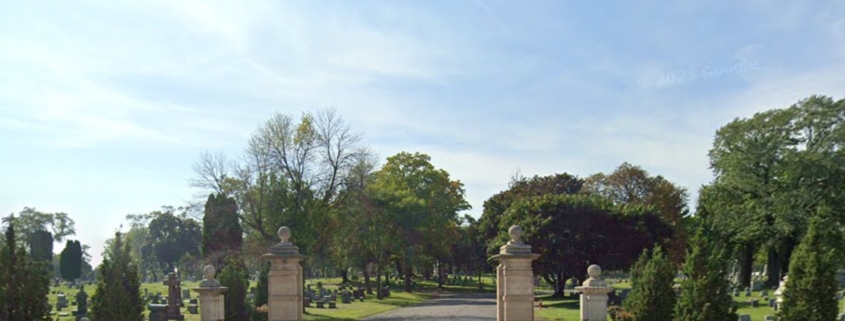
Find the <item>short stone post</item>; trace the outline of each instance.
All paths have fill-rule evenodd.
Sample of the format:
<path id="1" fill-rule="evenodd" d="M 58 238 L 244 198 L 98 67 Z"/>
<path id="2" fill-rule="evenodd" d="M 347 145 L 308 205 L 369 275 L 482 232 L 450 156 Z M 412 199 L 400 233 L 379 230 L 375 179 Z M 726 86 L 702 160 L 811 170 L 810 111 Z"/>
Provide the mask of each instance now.
<path id="1" fill-rule="evenodd" d="M 222 321 L 225 317 L 224 297 L 223 292 L 227 291 L 227 287 L 223 287 L 218 280 L 214 279 L 216 268 L 211 265 L 206 265 L 203 270 L 204 278 L 199 287 L 191 289 L 199 294 L 200 312 L 200 321 Z"/>
<path id="2" fill-rule="evenodd" d="M 298 248 L 288 241 L 291 235 L 289 227 L 283 226 L 278 231 L 281 242 L 270 247 L 270 252 L 263 256 L 271 261 L 271 266 L 268 276 L 268 321 L 302 321 L 304 308 L 303 299 L 303 271 L 300 262 L 306 257 L 298 252 Z"/>
<path id="3" fill-rule="evenodd" d="M 531 252 L 531 247 L 521 241 L 523 231 L 519 226 L 513 225 L 508 232 L 512 240 L 500 248 L 500 253 L 491 258 L 500 262 L 496 269 L 497 277 L 497 321 L 534 321 L 534 280 L 531 262 L 540 256 Z"/>
<path id="4" fill-rule="evenodd" d="M 580 293 L 580 309 L 581 321 L 607 321 L 608 293 L 614 290 L 608 286 L 607 282 L 600 279 L 601 268 L 595 264 L 588 267 L 587 273 L 591 277 L 584 281 L 582 286 L 574 288 Z"/>

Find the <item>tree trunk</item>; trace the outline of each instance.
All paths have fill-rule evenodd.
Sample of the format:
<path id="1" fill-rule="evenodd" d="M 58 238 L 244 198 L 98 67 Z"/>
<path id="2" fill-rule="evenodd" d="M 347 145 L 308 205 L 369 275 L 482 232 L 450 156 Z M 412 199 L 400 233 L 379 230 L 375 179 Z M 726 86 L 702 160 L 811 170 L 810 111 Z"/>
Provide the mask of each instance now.
<path id="1" fill-rule="evenodd" d="M 477 273 L 478 285 L 478 289 L 479 291 L 483 291 L 483 286 L 482 275 L 481 271 L 478 271 Z"/>
<path id="2" fill-rule="evenodd" d="M 443 264 L 441 260 L 438 260 L 438 265 L 437 263 L 438 269 L 438 274 L 437 272 L 438 280 L 438 287 L 439 289 L 443 289 L 443 273 L 442 264 Z"/>
<path id="3" fill-rule="evenodd" d="M 747 243 L 742 251 L 742 260 L 740 270 L 739 282 L 741 287 L 750 287 L 751 283 L 751 278 L 753 266 L 754 252 L 754 247 L 752 243 Z"/>
<path id="4" fill-rule="evenodd" d="M 395 266 L 397 275 L 403 275 L 403 271 L 402 264 L 401 260 L 395 260 Z"/>
<path id="5" fill-rule="evenodd" d="M 342 283 L 347 284 L 345 283 L 349 283 L 348 272 L 345 270 L 341 270 Z"/>
<path id="6" fill-rule="evenodd" d="M 789 271 L 790 258 L 799 241 L 792 239 L 788 239 L 784 248 L 782 256 L 781 263 L 781 275 L 786 275 Z"/>
<path id="7" fill-rule="evenodd" d="M 410 264 L 406 264 L 405 269 L 404 278 L 404 282 L 405 292 L 410 293 L 412 292 L 411 280 L 412 272 L 413 272 L 411 267 Z"/>
<path id="8" fill-rule="evenodd" d="M 564 297 L 565 284 L 567 279 L 569 279 L 562 273 L 558 273 L 556 282 L 555 291 L 553 295 L 554 296 Z"/>
<path id="9" fill-rule="evenodd" d="M 766 274 L 767 279 L 765 283 L 766 287 L 778 286 L 780 279 L 780 275 L 781 261 L 780 256 L 776 248 L 773 247 L 768 250 L 768 256 L 766 270 Z"/>
<path id="10" fill-rule="evenodd" d="M 376 269 L 376 273 L 377 277 L 376 278 L 376 295 L 377 299 L 382 299 L 382 291 L 381 278 L 382 276 L 381 269 L 380 265 L 377 265 Z"/>
<path id="11" fill-rule="evenodd" d="M 364 282 L 367 294 L 372 294 L 372 292 L 370 280 L 370 276 L 369 271 L 367 267 L 367 264 L 365 264 L 362 269 L 363 272 Z"/>

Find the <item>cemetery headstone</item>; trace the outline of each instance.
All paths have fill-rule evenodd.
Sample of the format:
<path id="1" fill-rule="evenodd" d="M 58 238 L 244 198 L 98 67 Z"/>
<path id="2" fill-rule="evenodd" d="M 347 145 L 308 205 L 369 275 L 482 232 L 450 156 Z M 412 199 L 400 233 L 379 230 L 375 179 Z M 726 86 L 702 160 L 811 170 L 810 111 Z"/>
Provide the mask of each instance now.
<path id="1" fill-rule="evenodd" d="M 776 307 L 776 303 L 777 303 L 776 299 L 772 298 L 771 297 L 768 301 L 769 307 L 774 308 Z"/>
<path id="2" fill-rule="evenodd" d="M 61 308 L 67 307 L 68 303 L 68 301 L 66 296 L 64 293 L 60 293 L 57 297 L 57 308 L 59 308 L 59 312 Z"/>
<path id="3" fill-rule="evenodd" d="M 765 289 L 761 291 L 761 296 L 766 297 L 768 296 L 768 290 L 765 290 Z"/>
<path id="4" fill-rule="evenodd" d="M 759 300 L 757 299 L 752 299 L 750 303 L 751 303 L 751 306 L 755 308 L 759 306 Z"/>
<path id="5" fill-rule="evenodd" d="M 77 310 L 75 315 L 77 320 L 87 316 L 87 303 L 88 295 L 85 291 L 83 287 L 80 287 L 80 291 L 76 295 Z"/>
<path id="6" fill-rule="evenodd" d="M 775 321 L 777 320 L 775 316 L 771 315 L 766 315 L 765 317 L 765 321 Z"/>
<path id="7" fill-rule="evenodd" d="M 751 290 L 748 286 L 745 290 L 745 295 L 746 297 L 750 297 L 751 295 Z"/>
<path id="8" fill-rule="evenodd" d="M 747 314 L 741 314 L 743 315 L 739 315 L 739 321 L 751 321 L 751 316 Z"/>
<path id="9" fill-rule="evenodd" d="M 162 283 L 168 286 L 168 296 L 166 312 L 164 316 L 165 320 L 184 320 L 184 316 L 181 315 L 180 306 L 184 304 L 181 298 L 181 292 L 180 279 L 172 272 L 168 274 L 168 279 Z"/>
<path id="10" fill-rule="evenodd" d="M 182 292 L 182 298 L 185 299 L 190 299 L 191 297 L 191 293 L 190 289 L 183 289 Z"/>
<path id="11" fill-rule="evenodd" d="M 351 303 L 350 298 L 350 292 L 348 291 L 343 291 L 341 295 L 341 297 L 342 303 L 347 304 Z"/>
<path id="12" fill-rule="evenodd" d="M 336 307 L 336 302 L 333 301 L 329 301 L 328 304 L 330 309 L 334 309 L 338 307 Z"/>
<path id="13" fill-rule="evenodd" d="M 733 293 L 734 297 L 739 297 L 740 295 L 740 291 L 738 289 L 734 289 Z"/>
<path id="14" fill-rule="evenodd" d="M 198 314 L 198 299 L 190 299 L 189 302 L 189 304 L 187 308 L 188 312 L 192 314 Z"/>
<path id="15" fill-rule="evenodd" d="M 149 304 L 147 308 L 150 312 L 149 313 L 149 321 L 166 321 L 165 316 L 167 305 L 159 304 Z"/>
<path id="16" fill-rule="evenodd" d="M 759 291 L 763 289 L 763 282 L 759 280 L 753 280 L 751 284 L 751 290 L 754 291 Z"/>

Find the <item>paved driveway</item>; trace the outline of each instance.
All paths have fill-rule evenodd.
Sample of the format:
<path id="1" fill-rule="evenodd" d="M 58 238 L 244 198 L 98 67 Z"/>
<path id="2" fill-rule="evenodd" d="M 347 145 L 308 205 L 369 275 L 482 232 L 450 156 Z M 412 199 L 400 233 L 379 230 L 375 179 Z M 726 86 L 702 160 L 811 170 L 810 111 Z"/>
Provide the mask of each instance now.
<path id="1" fill-rule="evenodd" d="M 397 309 L 363 319 L 369 321 L 387 321 L 410 320 L 432 321 L 437 320 L 482 321 L 496 320 L 496 309 L 495 294 L 489 293 L 482 294 L 476 293 L 470 293 L 466 294 L 454 294 L 422 302 L 416 305 Z"/>

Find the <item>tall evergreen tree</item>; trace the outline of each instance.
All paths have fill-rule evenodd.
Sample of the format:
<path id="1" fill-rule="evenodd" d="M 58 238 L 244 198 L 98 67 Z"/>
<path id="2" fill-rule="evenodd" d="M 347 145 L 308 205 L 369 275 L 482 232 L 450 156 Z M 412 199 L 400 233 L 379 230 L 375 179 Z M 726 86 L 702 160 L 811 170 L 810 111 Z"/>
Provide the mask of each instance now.
<path id="1" fill-rule="evenodd" d="M 33 259 L 41 261 L 51 262 L 53 257 L 53 241 L 54 239 L 52 233 L 45 230 L 36 230 L 30 236 L 30 255 Z"/>
<path id="2" fill-rule="evenodd" d="M 676 295 L 673 288 L 675 273 L 674 265 L 666 256 L 660 246 L 657 246 L 650 251 L 645 251 L 631 269 L 632 285 L 631 291 L 623 303 L 624 309 L 633 316 L 632 321 L 642 321 L 673 320 Z"/>
<path id="3" fill-rule="evenodd" d="M 15 235 L 14 218 L 10 216 L 5 233 L 5 245 L 0 258 L 3 267 L 0 278 L 5 284 L 1 287 L 5 290 L 0 295 L 3 299 L 1 304 L 0 320 L 49 320 L 49 310 L 47 306 L 48 300 L 50 271 L 48 263 L 31 259 L 22 245 L 18 244 L 18 240 Z"/>
<path id="4" fill-rule="evenodd" d="M 243 241 L 243 229 L 239 221 L 237 204 L 234 198 L 228 197 L 222 194 L 215 195 L 211 194 L 206 202 L 203 223 L 202 253 L 203 259 L 214 264 L 218 267 L 218 273 L 222 270 L 220 267 L 224 261 L 225 257 L 234 252 L 240 251 Z"/>
<path id="5" fill-rule="evenodd" d="M 92 320 L 127 321 L 143 321 L 144 302 L 141 296 L 137 267 L 130 258 L 130 245 L 123 242 L 121 233 L 116 233 L 110 251 L 107 251 L 102 263 L 99 267 L 97 289 L 92 297 L 91 316 Z"/>
<path id="6" fill-rule="evenodd" d="M 836 296 L 838 286 L 836 280 L 837 254 L 834 246 L 841 243 L 841 239 L 837 224 L 824 215 L 812 217 L 808 231 L 790 259 L 789 275 L 786 284 L 783 306 L 779 313 L 779 319 L 783 321 L 822 321 L 833 320 L 837 319 L 838 307 Z"/>
<path id="7" fill-rule="evenodd" d="M 719 242 L 720 238 L 708 222 L 700 224 L 690 242 L 690 246 L 683 269 L 686 279 L 681 282 L 681 295 L 676 306 L 676 316 L 675 321 L 732 321 L 737 320 L 736 307 L 729 291 L 729 264 L 730 252 Z"/>
<path id="8" fill-rule="evenodd" d="M 65 248 L 60 254 L 60 273 L 63 279 L 70 281 L 78 279 L 81 275 L 83 257 L 81 243 L 78 241 L 67 240 Z"/>
<path id="9" fill-rule="evenodd" d="M 228 288 L 224 295 L 224 302 L 226 314 L 225 321 L 248 321 L 249 315 L 246 306 L 246 294 L 249 283 L 249 273 L 243 260 L 239 255 L 235 254 L 226 258 L 225 267 L 219 274 L 218 279 L 221 285 Z"/>

